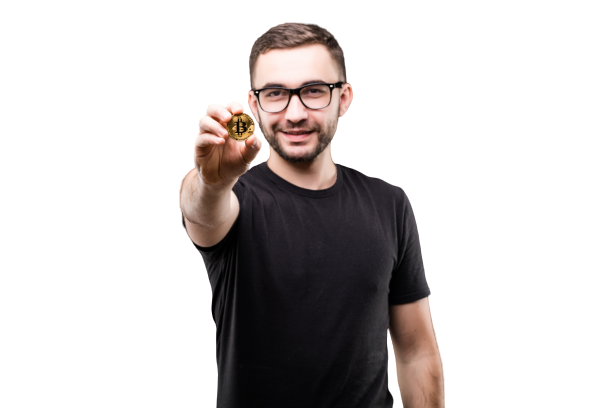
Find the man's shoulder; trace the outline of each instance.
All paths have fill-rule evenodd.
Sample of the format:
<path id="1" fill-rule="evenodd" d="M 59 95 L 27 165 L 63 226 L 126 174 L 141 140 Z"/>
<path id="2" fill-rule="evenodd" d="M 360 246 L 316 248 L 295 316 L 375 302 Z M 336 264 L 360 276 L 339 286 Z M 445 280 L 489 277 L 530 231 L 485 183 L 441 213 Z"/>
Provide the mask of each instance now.
<path id="1" fill-rule="evenodd" d="M 342 169 L 346 184 L 350 187 L 360 190 L 366 190 L 375 195 L 381 197 L 390 197 L 396 200 L 402 200 L 406 195 L 403 189 L 384 180 L 376 177 L 369 176 L 355 169 L 343 165 L 339 165 Z"/>

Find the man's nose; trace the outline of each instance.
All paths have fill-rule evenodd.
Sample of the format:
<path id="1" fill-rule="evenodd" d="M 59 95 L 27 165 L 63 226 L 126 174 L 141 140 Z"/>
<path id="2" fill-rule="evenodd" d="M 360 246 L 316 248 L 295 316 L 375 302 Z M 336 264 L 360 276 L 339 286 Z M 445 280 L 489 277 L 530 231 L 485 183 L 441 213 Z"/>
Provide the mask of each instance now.
<path id="1" fill-rule="evenodd" d="M 308 116 L 307 108 L 303 105 L 298 95 L 292 95 L 288 106 L 285 113 L 285 119 L 294 123 L 298 122 L 307 118 Z"/>

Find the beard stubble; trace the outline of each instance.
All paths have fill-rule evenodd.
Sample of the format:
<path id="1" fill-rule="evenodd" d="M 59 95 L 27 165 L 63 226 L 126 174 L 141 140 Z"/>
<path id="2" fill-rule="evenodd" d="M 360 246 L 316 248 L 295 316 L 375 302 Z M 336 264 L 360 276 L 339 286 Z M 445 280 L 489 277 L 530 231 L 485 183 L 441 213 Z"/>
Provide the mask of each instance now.
<path id="1" fill-rule="evenodd" d="M 327 147 L 334 137 L 337 125 L 338 117 L 331 119 L 326 122 L 324 129 L 316 122 L 309 123 L 305 120 L 296 123 L 289 126 L 281 126 L 279 123 L 272 125 L 270 133 L 261 121 L 259 127 L 269 144 L 277 153 L 281 157 L 288 162 L 293 163 L 306 163 L 311 162 Z M 318 137 L 318 142 L 314 149 L 302 155 L 292 155 L 285 151 L 279 142 L 276 132 L 291 131 L 292 128 L 309 130 L 311 132 L 316 132 Z"/>

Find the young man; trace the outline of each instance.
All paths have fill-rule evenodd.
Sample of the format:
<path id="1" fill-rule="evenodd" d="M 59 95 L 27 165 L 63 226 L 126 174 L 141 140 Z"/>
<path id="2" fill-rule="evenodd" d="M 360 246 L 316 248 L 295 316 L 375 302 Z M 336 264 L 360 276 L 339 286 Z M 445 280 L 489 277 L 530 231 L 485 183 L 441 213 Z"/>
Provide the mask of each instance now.
<path id="1" fill-rule="evenodd" d="M 218 408 L 262 407 L 355 408 L 393 407 L 387 381 L 387 328 L 392 336 L 403 407 L 443 407 L 442 367 L 431 320 L 427 297 L 430 293 L 425 277 L 416 223 L 409 200 L 401 189 L 331 161 L 331 144 L 339 118 L 347 112 L 354 93 L 347 82 L 342 50 L 332 35 L 316 25 L 283 24 L 269 30 L 254 43 L 250 58 L 251 86 L 247 102 L 271 148 L 269 160 L 248 170 L 262 145 L 256 135 L 241 143 L 229 138 L 225 126 L 233 114 L 243 113 L 239 103 L 209 106 L 195 144 L 195 167 L 184 179 L 181 191 L 181 207 L 187 232 L 203 258 L 213 290 L 212 309 L 217 328 Z"/>

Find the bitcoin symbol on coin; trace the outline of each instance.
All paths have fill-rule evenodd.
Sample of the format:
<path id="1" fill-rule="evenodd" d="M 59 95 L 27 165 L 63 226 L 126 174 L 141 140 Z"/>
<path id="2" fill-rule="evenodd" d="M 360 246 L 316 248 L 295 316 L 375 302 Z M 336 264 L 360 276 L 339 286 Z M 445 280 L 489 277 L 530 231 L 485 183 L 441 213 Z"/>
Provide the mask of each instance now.
<path id="1" fill-rule="evenodd" d="M 254 121 L 245 113 L 240 114 L 232 116 L 226 127 L 230 136 L 235 140 L 239 141 L 243 141 L 249 138 L 254 132 Z"/>
<path id="2" fill-rule="evenodd" d="M 239 118 L 236 124 L 237 126 L 237 131 L 236 133 L 241 136 L 242 136 L 242 134 L 246 132 L 246 128 L 244 125 L 246 124 L 241 120 L 243 119 Z"/>

